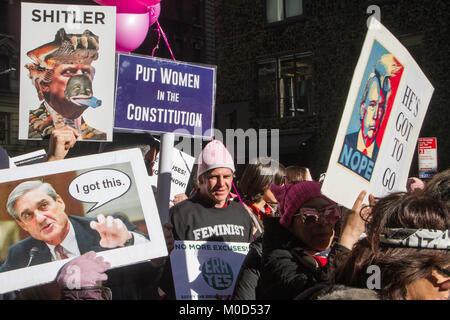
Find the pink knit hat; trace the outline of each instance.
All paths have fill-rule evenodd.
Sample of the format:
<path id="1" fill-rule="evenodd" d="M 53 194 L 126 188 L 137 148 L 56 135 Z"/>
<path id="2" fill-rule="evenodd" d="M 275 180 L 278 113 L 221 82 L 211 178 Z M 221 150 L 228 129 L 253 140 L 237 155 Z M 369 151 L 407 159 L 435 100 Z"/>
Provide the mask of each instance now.
<path id="1" fill-rule="evenodd" d="M 231 155 L 223 144 L 223 143 L 217 140 L 213 140 L 207 144 L 200 154 L 198 158 L 198 166 L 197 177 L 206 172 L 213 169 L 218 168 L 227 168 L 231 169 L 234 174 L 235 168 L 233 159 Z"/>
<path id="2" fill-rule="evenodd" d="M 301 206 L 310 199 L 318 197 L 325 199 L 331 204 L 335 204 L 336 203 L 321 194 L 321 184 L 314 181 L 302 181 L 290 184 L 286 184 L 280 187 L 272 184 L 270 188 L 278 202 L 278 206 L 281 215 L 280 224 L 287 228 L 291 225 L 294 214 L 296 214 Z"/>

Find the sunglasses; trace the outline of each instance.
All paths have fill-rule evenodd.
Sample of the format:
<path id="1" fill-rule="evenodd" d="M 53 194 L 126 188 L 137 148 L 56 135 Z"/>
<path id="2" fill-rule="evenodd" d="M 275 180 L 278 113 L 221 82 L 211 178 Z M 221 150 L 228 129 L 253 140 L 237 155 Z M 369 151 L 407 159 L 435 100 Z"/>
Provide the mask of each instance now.
<path id="1" fill-rule="evenodd" d="M 442 268 L 438 266 L 435 266 L 435 267 L 438 271 L 442 273 L 448 277 L 450 277 L 450 267 L 447 267 L 447 269 Z"/>
<path id="2" fill-rule="evenodd" d="M 322 217 L 327 223 L 332 224 L 336 224 L 341 218 L 341 213 L 340 208 L 336 205 L 332 205 L 319 210 L 312 208 L 300 208 L 299 213 L 293 216 L 301 216 L 302 222 L 305 224 L 315 224 L 319 223 L 319 219 Z"/>

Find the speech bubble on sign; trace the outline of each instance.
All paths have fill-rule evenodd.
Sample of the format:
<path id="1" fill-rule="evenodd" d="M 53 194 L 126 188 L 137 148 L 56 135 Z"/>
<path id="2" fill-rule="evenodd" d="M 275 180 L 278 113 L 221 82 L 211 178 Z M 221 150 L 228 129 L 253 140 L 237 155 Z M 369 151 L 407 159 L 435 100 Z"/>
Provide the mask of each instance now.
<path id="1" fill-rule="evenodd" d="M 72 197 L 80 201 L 90 203 L 96 203 L 86 212 L 88 213 L 125 194 L 131 188 L 131 180 L 128 175 L 118 170 L 112 169 L 99 169 L 83 173 L 75 178 L 69 185 L 69 192 Z"/>

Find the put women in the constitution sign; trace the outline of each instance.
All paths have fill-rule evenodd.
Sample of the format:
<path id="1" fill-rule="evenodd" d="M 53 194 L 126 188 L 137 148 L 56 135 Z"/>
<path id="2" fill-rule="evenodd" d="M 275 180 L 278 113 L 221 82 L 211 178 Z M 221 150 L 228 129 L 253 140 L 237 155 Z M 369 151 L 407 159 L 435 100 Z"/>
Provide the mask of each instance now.
<path id="1" fill-rule="evenodd" d="M 128 130 L 147 131 L 158 134 L 163 133 L 173 133 L 184 136 L 212 138 L 215 98 L 216 66 L 199 65 L 158 58 L 123 54 L 119 54 L 117 66 L 117 81 L 115 119 L 115 128 Z"/>

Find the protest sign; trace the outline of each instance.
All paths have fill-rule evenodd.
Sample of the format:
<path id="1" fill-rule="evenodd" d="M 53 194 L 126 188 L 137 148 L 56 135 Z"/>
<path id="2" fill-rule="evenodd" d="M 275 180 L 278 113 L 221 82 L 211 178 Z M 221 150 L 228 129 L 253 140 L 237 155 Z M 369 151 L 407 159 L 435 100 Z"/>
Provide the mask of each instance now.
<path id="1" fill-rule="evenodd" d="M 323 185 L 322 192 L 338 203 L 351 208 L 359 192 L 364 189 L 376 197 L 381 197 L 395 191 L 405 191 L 408 175 L 418 136 L 434 89 L 413 58 L 397 39 L 376 19 L 372 18 L 353 77 Z"/>
<path id="2" fill-rule="evenodd" d="M 184 136 L 212 138 L 213 120 L 214 116 L 216 67 L 168 60 L 159 58 L 134 55 L 128 55 L 120 53 L 118 57 L 115 120 L 115 128 L 128 130 L 149 131 L 157 134 L 166 133 L 173 133 Z"/>
<path id="3" fill-rule="evenodd" d="M 418 138 L 418 160 L 419 174 L 419 178 L 430 178 L 438 172 L 437 144 L 437 138 L 433 137 L 434 138 Z"/>
<path id="4" fill-rule="evenodd" d="M 182 193 L 186 193 L 186 189 L 190 179 L 195 158 L 186 153 L 183 152 L 174 147 L 173 146 L 172 157 L 172 162 L 170 194 L 169 199 L 173 205 L 174 196 Z M 158 172 L 159 164 L 159 157 L 156 157 L 155 163 L 153 167 L 153 175 L 149 177 L 150 184 L 157 189 Z"/>
<path id="5" fill-rule="evenodd" d="M 9 196 L 16 201 L 11 203 L 13 212 L 0 211 L 0 220 L 8 220 L 17 223 L 23 231 L 22 241 L 12 243 L 2 243 L 1 247 L 9 247 L 9 254 L 5 262 L 0 268 L 0 293 L 7 292 L 53 281 L 59 268 L 69 260 L 53 260 L 58 258 L 50 245 L 58 244 L 55 239 L 62 239 L 77 244 L 67 249 L 71 258 L 92 250 L 111 263 L 111 269 L 167 255 L 167 250 L 161 224 L 152 190 L 148 185 L 146 168 L 139 148 L 42 163 L 3 170 L 0 179 L 0 206 L 6 209 Z M 121 230 L 116 238 L 107 236 L 92 227 L 92 221 L 101 221 L 100 214 L 104 216 Z M 131 234 L 133 244 L 127 243 Z M 50 184 L 45 186 L 40 185 L 39 181 Z M 14 213 L 20 220 L 13 218 Z M 109 220 L 110 216 L 117 220 Z M 72 231 L 67 231 L 68 225 Z"/>
<path id="6" fill-rule="evenodd" d="M 249 243 L 229 242 L 195 241 L 175 241 L 175 247 L 170 256 L 171 260 L 172 270 L 177 300 L 215 300 L 219 297 L 223 299 L 229 298 L 233 292 L 237 277 L 244 259 L 249 249 Z"/>
<path id="7" fill-rule="evenodd" d="M 39 140 L 48 136 L 53 129 L 68 125 L 76 129 L 80 134 L 80 140 L 91 141 L 112 141 L 113 124 L 115 53 L 116 8 L 112 6 L 60 5 L 36 3 L 22 3 L 21 21 L 20 90 L 19 119 L 19 139 Z"/>
<path id="8" fill-rule="evenodd" d="M 43 162 L 47 161 L 47 155 L 44 149 L 42 149 L 37 151 L 10 158 L 10 168 L 15 167 L 32 164 Z"/>

